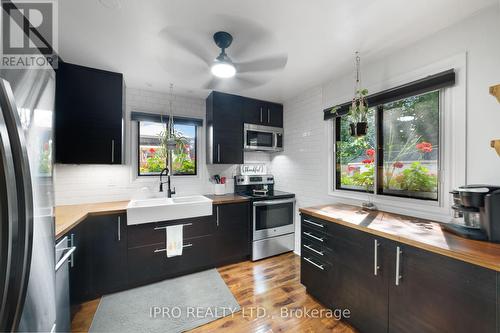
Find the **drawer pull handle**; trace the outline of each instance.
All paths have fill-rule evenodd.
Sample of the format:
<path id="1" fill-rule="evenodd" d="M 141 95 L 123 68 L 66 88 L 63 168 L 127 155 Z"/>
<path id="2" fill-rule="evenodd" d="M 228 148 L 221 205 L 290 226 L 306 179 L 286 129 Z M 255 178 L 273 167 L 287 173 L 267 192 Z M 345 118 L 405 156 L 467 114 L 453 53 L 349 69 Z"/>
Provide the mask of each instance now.
<path id="1" fill-rule="evenodd" d="M 400 247 L 398 245 L 396 248 L 396 270 L 395 275 L 396 273 L 395 280 L 395 285 L 398 286 L 400 285 L 400 281 L 402 277 L 401 270 L 401 259 L 402 251 Z"/>
<path id="2" fill-rule="evenodd" d="M 162 226 L 164 227 L 155 227 L 154 230 L 162 230 L 167 228 L 167 226 Z M 186 224 L 182 224 L 183 227 L 190 226 L 192 226 L 192 223 L 188 223 Z"/>
<path id="3" fill-rule="evenodd" d="M 374 241 L 374 275 L 377 276 L 378 274 L 378 270 L 380 269 L 380 265 L 378 263 L 378 248 L 380 245 L 380 244 L 376 238 Z"/>
<path id="4" fill-rule="evenodd" d="M 304 235 L 305 233 L 305 235 L 317 240 L 321 242 L 324 242 L 324 239 L 319 237 L 315 236 L 308 232 L 303 232 Z"/>
<path id="5" fill-rule="evenodd" d="M 122 217 L 118 216 L 117 234 L 118 241 L 121 241 L 121 218 Z"/>
<path id="6" fill-rule="evenodd" d="M 324 270 L 324 266 L 316 263 L 310 259 L 306 257 L 304 257 L 304 261 L 305 260 L 316 267 L 322 270 Z"/>
<path id="7" fill-rule="evenodd" d="M 306 223 L 308 223 L 315 226 L 319 227 L 324 228 L 324 225 L 319 223 L 316 223 L 306 219 L 302 220 Z"/>
<path id="8" fill-rule="evenodd" d="M 68 247 L 75 247 L 74 234 L 70 234 L 69 245 Z M 74 267 L 75 258 L 74 257 L 74 250 L 71 254 L 69 262 L 70 262 L 70 267 Z"/>
<path id="9" fill-rule="evenodd" d="M 164 249 L 156 249 L 155 248 L 154 253 L 165 252 L 166 252 L 166 248 Z M 183 248 L 186 248 L 194 246 L 192 245 L 194 244 L 191 243 L 183 245 Z"/>
<path id="10" fill-rule="evenodd" d="M 320 251 L 317 250 L 308 245 L 304 245 L 304 247 L 311 251 L 312 251 L 322 256 L 324 256 L 324 252 Z"/>

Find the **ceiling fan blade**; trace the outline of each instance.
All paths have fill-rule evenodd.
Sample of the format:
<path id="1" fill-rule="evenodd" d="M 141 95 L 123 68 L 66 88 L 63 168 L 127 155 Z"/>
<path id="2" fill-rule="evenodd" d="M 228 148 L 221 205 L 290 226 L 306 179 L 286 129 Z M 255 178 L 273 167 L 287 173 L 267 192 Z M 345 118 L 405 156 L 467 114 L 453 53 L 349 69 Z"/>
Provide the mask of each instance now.
<path id="1" fill-rule="evenodd" d="M 219 89 L 220 85 L 220 79 L 214 78 L 212 78 L 202 86 L 202 89 L 212 90 L 216 90 Z"/>
<path id="2" fill-rule="evenodd" d="M 236 92 L 242 90 L 256 87 L 266 83 L 270 79 L 264 78 L 259 78 L 237 75 L 236 77 L 230 78 L 225 79 L 213 78 L 205 84 L 203 85 L 202 89 L 214 90 L 218 90 L 228 92 Z"/>
<path id="3" fill-rule="evenodd" d="M 273 56 L 245 62 L 235 63 L 238 73 L 259 72 L 266 71 L 281 70 L 286 66 L 288 58 L 287 55 L 283 55 Z"/>
<path id="4" fill-rule="evenodd" d="M 203 62 L 206 66 L 210 66 L 215 57 L 213 53 L 210 53 L 212 43 L 210 34 L 202 31 L 190 31 L 186 28 L 174 26 L 170 26 L 163 29 L 159 32 L 159 36 L 166 41 L 176 46 L 177 46 L 191 54 Z"/>

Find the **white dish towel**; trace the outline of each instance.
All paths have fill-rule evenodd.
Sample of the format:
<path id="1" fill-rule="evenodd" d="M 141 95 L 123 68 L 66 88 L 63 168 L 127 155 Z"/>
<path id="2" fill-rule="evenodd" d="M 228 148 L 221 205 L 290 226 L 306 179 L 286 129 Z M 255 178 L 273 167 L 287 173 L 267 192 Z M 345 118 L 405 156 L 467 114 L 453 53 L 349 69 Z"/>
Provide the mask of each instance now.
<path id="1" fill-rule="evenodd" d="M 175 225 L 166 227 L 166 251 L 167 257 L 171 257 L 178 256 L 182 255 L 183 249 L 183 225 Z"/>

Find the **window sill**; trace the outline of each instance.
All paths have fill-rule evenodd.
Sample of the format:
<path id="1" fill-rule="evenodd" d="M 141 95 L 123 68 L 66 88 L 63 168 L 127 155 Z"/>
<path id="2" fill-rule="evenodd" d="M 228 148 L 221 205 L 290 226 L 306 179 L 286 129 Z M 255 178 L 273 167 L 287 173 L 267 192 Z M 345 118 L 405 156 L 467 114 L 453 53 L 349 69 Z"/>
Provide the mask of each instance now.
<path id="1" fill-rule="evenodd" d="M 441 222 L 450 222 L 451 216 L 448 207 L 440 202 L 432 201 L 428 201 L 416 199 L 402 198 L 390 196 L 378 195 L 349 191 L 337 190 L 330 190 L 328 195 L 335 198 L 342 203 L 360 206 L 369 200 L 375 204 L 379 210 L 430 220 Z"/>

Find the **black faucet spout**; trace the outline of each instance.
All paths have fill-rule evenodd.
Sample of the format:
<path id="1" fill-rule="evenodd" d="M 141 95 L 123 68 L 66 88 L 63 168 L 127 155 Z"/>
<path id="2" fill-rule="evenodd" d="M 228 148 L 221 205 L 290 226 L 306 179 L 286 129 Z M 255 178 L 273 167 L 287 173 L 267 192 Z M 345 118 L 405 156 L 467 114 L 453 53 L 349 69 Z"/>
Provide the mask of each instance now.
<path id="1" fill-rule="evenodd" d="M 170 173 L 168 168 L 169 167 L 165 168 L 160 172 L 160 180 L 159 191 L 162 192 L 163 192 L 163 185 L 166 183 L 167 185 L 167 197 L 169 198 L 173 197 L 171 196 L 176 193 L 175 191 L 175 187 L 172 191 L 171 186 L 171 180 Z M 162 177 L 164 173 L 167 177 L 167 182 L 164 182 L 162 181 Z"/>

